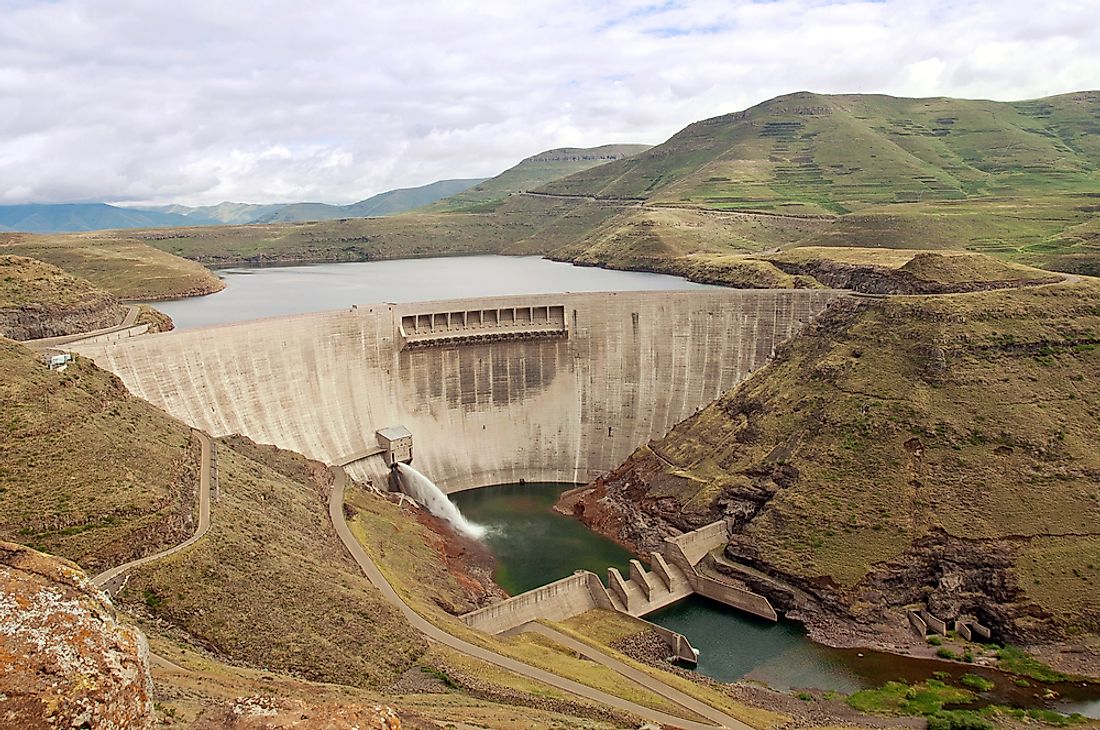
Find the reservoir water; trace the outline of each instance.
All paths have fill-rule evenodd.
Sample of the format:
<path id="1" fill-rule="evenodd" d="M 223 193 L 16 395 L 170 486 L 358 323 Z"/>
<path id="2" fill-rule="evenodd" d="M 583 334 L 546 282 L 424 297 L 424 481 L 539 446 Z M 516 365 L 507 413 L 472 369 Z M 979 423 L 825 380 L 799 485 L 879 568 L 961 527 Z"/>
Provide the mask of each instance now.
<path id="1" fill-rule="evenodd" d="M 995 670 L 952 662 L 911 658 L 863 649 L 833 649 L 809 640 L 800 624 L 786 620 L 774 624 L 706 599 L 693 596 L 646 617 L 650 621 L 684 634 L 700 652 L 697 671 L 720 681 L 754 680 L 780 690 L 817 689 L 849 693 L 901 679 L 911 683 L 931 678 L 934 672 L 945 672 L 956 680 L 968 673 L 979 674 L 993 681 L 997 687 L 981 696 L 983 704 L 993 702 L 1017 706 L 1046 706 L 1065 712 L 1078 712 L 1093 717 L 1100 715 L 1100 688 L 1074 685 L 1054 685 L 1061 699 L 1053 703 L 1038 700 L 1039 684 L 1024 689 L 1013 683 L 1012 678 Z M 486 529 L 484 540 L 497 560 L 495 580 L 512 595 L 552 582 L 579 569 L 591 570 L 605 580 L 608 566 L 615 566 L 625 575 L 631 555 L 619 545 L 551 509 L 561 492 L 575 485 L 532 483 L 487 487 L 450 495 L 463 514 Z"/>
<path id="2" fill-rule="evenodd" d="M 226 284 L 226 289 L 211 295 L 154 303 L 157 308 L 172 317 L 177 328 L 184 329 L 270 317 L 349 308 L 352 304 L 398 303 L 472 297 L 569 292 L 678 290 L 712 288 L 677 277 L 639 272 L 614 271 L 550 261 L 537 256 L 516 257 L 487 255 L 284 266 L 226 268 L 216 271 Z"/>

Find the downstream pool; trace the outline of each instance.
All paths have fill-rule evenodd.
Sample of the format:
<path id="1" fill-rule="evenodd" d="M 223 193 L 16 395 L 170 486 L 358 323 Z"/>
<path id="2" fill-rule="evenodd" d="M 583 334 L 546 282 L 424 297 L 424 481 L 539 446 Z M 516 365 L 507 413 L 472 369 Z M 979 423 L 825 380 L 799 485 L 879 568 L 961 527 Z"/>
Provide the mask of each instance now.
<path id="1" fill-rule="evenodd" d="M 811 688 L 849 693 L 900 679 L 913 683 L 931 678 L 934 672 L 946 672 L 957 679 L 967 673 L 979 674 L 997 683 L 995 689 L 982 695 L 983 701 L 1020 706 L 1042 705 L 1036 698 L 1037 687 L 1020 688 L 1008 676 L 989 669 L 950 662 L 909 658 L 876 651 L 833 649 L 809 640 L 800 624 L 791 621 L 769 622 L 695 595 L 646 617 L 650 621 L 684 634 L 701 653 L 696 671 L 721 681 L 754 680 L 782 690 Z M 577 522 L 551 510 L 561 492 L 574 485 L 532 483 L 486 487 L 450 496 L 467 518 L 488 528 L 484 540 L 497 560 L 496 581 L 513 595 L 570 575 L 575 569 L 588 569 L 605 579 L 608 566 L 615 566 L 626 576 L 630 554 L 620 546 Z M 1100 717 L 1100 688 L 1058 685 L 1061 701 L 1047 705 L 1055 709 Z"/>
<path id="2" fill-rule="evenodd" d="M 171 316 L 179 330 L 270 317 L 342 309 L 354 304 L 397 303 L 471 297 L 569 292 L 674 290 L 712 288 L 677 277 L 639 272 L 614 271 L 550 261 L 537 256 L 517 257 L 488 255 L 302 265 L 228 268 L 215 272 L 227 283 L 223 291 L 206 296 L 158 302 L 153 306 Z"/>

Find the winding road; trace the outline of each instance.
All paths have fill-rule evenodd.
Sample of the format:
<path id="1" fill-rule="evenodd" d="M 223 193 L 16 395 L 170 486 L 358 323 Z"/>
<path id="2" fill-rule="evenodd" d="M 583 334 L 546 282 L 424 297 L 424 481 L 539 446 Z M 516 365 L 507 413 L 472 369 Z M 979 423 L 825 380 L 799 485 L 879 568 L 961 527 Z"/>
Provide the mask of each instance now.
<path id="1" fill-rule="evenodd" d="M 686 730 L 713 730 L 716 726 L 736 730 L 752 730 L 751 726 L 729 717 L 646 674 L 624 664 L 582 643 L 555 632 L 551 638 L 634 681 L 645 688 L 713 721 L 714 725 L 687 720 L 654 710 L 497 653 L 454 636 L 423 618 L 402 600 L 354 536 L 344 516 L 344 495 L 348 480 L 343 468 L 331 467 L 335 480 L 329 499 L 330 518 L 339 537 L 364 574 L 389 603 L 398 608 L 409 623 L 427 638 L 469 656 L 595 702 L 632 714 L 648 721 Z"/>
<path id="2" fill-rule="evenodd" d="M 163 551 L 134 560 L 107 570 L 95 576 L 92 580 L 97 586 L 109 593 L 116 589 L 120 580 L 130 571 L 142 565 L 170 556 L 192 545 L 204 536 L 210 528 L 210 494 L 213 450 L 214 446 L 212 438 L 200 430 L 195 429 L 191 431 L 199 438 L 201 447 L 199 488 L 198 493 L 198 524 L 195 533 L 185 541 Z"/>

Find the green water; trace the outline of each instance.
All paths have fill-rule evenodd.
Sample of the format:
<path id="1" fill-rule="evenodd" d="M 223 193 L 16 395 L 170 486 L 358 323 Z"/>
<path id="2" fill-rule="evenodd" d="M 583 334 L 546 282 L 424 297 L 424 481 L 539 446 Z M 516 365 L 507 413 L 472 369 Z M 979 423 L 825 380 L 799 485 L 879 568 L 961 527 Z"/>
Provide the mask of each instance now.
<path id="1" fill-rule="evenodd" d="M 590 570 L 606 581 L 607 568 L 616 567 L 627 576 L 631 555 L 618 544 L 591 531 L 578 521 L 551 510 L 562 491 L 576 485 L 553 483 L 528 483 L 496 486 L 462 492 L 450 497 L 466 518 L 487 528 L 484 540 L 497 560 L 495 581 L 512 596 L 571 575 L 575 570 Z"/>
<path id="2" fill-rule="evenodd" d="M 867 650 L 833 649 L 808 640 L 802 625 L 791 621 L 769 622 L 695 595 L 646 617 L 650 621 L 684 634 L 700 652 L 697 671 L 720 681 L 757 680 L 777 689 L 811 688 L 849 693 L 900 679 L 913 683 L 931 678 L 933 672 L 944 671 L 956 679 L 969 672 L 980 674 L 995 682 L 995 689 L 982 695 L 982 701 L 1019 706 L 1047 706 L 1066 712 L 1076 711 L 1094 717 L 1100 715 L 1097 686 L 1053 685 L 1062 698 L 1053 704 L 1036 699 L 1037 687 L 1018 688 L 1007 675 L 985 668 L 935 660 L 916 659 Z M 496 582 L 513 595 L 544 585 L 583 568 L 606 579 L 607 567 L 615 566 L 626 576 L 630 554 L 615 543 L 591 531 L 577 521 L 551 511 L 560 493 L 574 485 L 532 483 L 488 487 L 451 495 L 466 517 L 488 528 L 484 540 L 497 560 Z"/>

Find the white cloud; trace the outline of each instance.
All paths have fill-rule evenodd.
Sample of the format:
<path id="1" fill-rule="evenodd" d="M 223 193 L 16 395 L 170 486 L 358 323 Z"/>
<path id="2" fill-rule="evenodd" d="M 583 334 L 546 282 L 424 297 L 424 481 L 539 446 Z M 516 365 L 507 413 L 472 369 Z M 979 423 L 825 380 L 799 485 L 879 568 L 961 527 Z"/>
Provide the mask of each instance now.
<path id="1" fill-rule="evenodd" d="M 661 2 L 617 0 L 596 4 L 579 0 L 451 0 L 240 3 L 206 0 L 167 4 L 144 0 L 0 0 L 0 202 L 91 200 L 210 203 L 222 200 L 351 202 L 388 188 L 452 177 L 491 175 L 529 154 L 554 146 L 661 141 L 691 121 L 744 108 L 775 95 L 797 90 L 958 96 L 1003 99 L 1025 98 L 1100 86 L 1100 17 L 1092 0 L 1049 0 L 1041 12 L 1024 0 L 957 0 L 846 2 L 811 0 Z"/>

